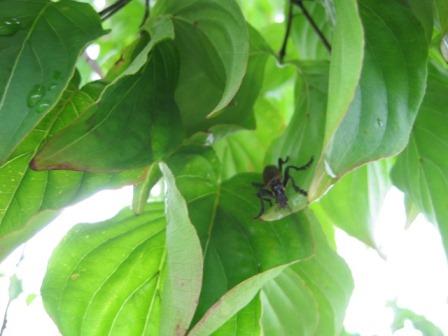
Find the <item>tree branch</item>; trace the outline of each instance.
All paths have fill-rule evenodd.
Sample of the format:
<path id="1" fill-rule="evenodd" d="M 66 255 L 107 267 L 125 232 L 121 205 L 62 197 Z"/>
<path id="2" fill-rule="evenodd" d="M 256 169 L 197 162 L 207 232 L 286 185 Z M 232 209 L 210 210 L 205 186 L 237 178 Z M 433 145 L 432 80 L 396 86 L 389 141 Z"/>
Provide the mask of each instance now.
<path id="1" fill-rule="evenodd" d="M 314 20 L 306 8 L 303 3 L 303 0 L 291 0 L 293 4 L 297 5 L 301 10 L 305 17 L 319 37 L 330 54 L 331 52 L 331 45 L 327 39 Z"/>
<path id="2" fill-rule="evenodd" d="M 101 68 L 97 62 L 91 58 L 90 58 L 86 52 L 84 52 L 83 55 L 84 60 L 85 60 L 92 70 L 94 72 L 98 75 L 101 79 L 104 78 L 104 74 Z"/>
<path id="3" fill-rule="evenodd" d="M 131 0 L 117 0 L 115 3 L 105 8 L 99 12 L 102 22 L 103 21 L 109 18 L 128 4 Z"/>
<path id="4" fill-rule="evenodd" d="M 280 63 L 282 63 L 285 55 L 286 53 L 287 45 L 289 38 L 289 37 L 291 30 L 293 16 L 292 13 L 292 2 L 290 2 L 289 5 L 288 14 L 286 22 L 286 29 L 282 45 L 278 55 Z"/>
<path id="5" fill-rule="evenodd" d="M 12 301 L 8 299 L 8 302 L 6 307 L 5 310 L 3 318 L 2 326 L 0 332 L 0 336 L 2 336 L 6 328 L 7 322 L 7 317 L 9 309 L 11 302 Z"/>
<path id="6" fill-rule="evenodd" d="M 150 14 L 150 0 L 145 0 L 145 6 L 144 17 L 143 15 L 142 21 L 140 25 L 140 29 L 143 26 Z"/>

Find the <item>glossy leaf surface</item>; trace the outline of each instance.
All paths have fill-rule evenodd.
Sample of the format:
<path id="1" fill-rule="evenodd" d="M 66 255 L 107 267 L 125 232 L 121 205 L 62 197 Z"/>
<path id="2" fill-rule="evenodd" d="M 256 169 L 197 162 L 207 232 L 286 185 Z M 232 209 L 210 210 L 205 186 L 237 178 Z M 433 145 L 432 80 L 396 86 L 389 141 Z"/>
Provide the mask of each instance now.
<path id="1" fill-rule="evenodd" d="M 30 169 L 29 164 L 36 151 L 54 134 L 65 127 L 82 114 L 95 101 L 105 85 L 96 82 L 79 90 L 79 77 L 75 76 L 64 93 L 59 103 L 27 137 L 15 151 L 7 162 L 0 167 L 0 259 L 4 257 L 18 245 L 26 240 L 58 214 L 60 208 L 78 201 L 101 188 L 105 187 L 114 188 L 139 179 L 139 171 L 131 171 L 120 174 L 97 174 L 61 171 L 43 172 L 37 172 Z"/>
<path id="2" fill-rule="evenodd" d="M 319 197 L 332 183 L 332 179 L 337 178 L 360 165 L 370 161 L 397 154 L 405 147 L 424 93 L 426 77 L 426 67 L 428 48 L 424 29 L 414 14 L 409 5 L 396 1 L 376 1 L 364 0 L 359 2 L 359 15 L 361 19 L 363 31 L 362 39 L 339 56 L 345 61 L 353 53 L 362 57 L 362 71 L 360 77 L 351 70 L 334 75 L 343 68 L 334 69 L 339 63 L 335 61 L 337 46 L 337 31 L 335 35 L 335 55 L 331 61 L 328 114 L 325 137 L 325 148 L 317 168 L 315 177 L 310 190 L 311 198 Z M 337 83 L 345 83 L 346 79 L 350 85 L 341 92 Z"/>
<path id="3" fill-rule="evenodd" d="M 325 156 L 327 173 L 332 177 L 339 176 L 361 164 L 376 159 L 396 154 L 406 146 L 415 119 L 425 91 L 427 51 L 425 32 L 409 7 L 398 1 L 378 1 L 364 0 L 359 3 L 359 9 L 365 33 L 365 51 L 361 76 L 354 99 L 329 143 Z M 395 48 L 389 47 L 395 44 Z"/>
<path id="4" fill-rule="evenodd" d="M 99 17 L 89 5 L 67 0 L 56 2 L 44 0 L 29 1 L 13 0 L 0 2 L 0 140 L 0 163 L 5 162 L 15 148 L 22 140 L 56 103 L 73 74 L 76 61 L 83 48 L 90 42 L 104 33 L 101 27 Z"/>
<path id="5" fill-rule="evenodd" d="M 253 219 L 260 208 L 251 183 L 259 176 L 252 174 L 240 174 L 221 184 L 216 157 L 209 151 L 204 152 L 199 148 L 190 148 L 172 158 L 168 163 L 177 178 L 176 183 L 188 202 L 190 217 L 198 232 L 204 252 L 204 273 L 203 288 L 195 319 L 199 325 L 193 324 L 193 331 L 211 333 L 219 327 L 230 317 L 251 301 L 266 280 L 274 276 L 273 272 L 287 264 L 303 259 L 313 253 L 308 221 L 301 216 L 292 216 L 279 221 L 264 223 Z M 224 309 L 225 313 L 219 309 Z"/>
<path id="6" fill-rule="evenodd" d="M 174 89 L 177 81 L 178 67 L 177 53 L 168 41 L 159 45 L 154 51 L 147 63 L 138 73 L 124 77 L 106 88 L 99 101 L 94 105 L 77 121 L 51 139 L 37 155 L 33 161 L 33 168 L 40 170 L 47 169 L 63 169 L 93 171 L 114 171 L 143 166 L 154 161 L 163 159 L 176 149 L 182 140 L 183 136 L 178 109 L 174 100 Z"/>

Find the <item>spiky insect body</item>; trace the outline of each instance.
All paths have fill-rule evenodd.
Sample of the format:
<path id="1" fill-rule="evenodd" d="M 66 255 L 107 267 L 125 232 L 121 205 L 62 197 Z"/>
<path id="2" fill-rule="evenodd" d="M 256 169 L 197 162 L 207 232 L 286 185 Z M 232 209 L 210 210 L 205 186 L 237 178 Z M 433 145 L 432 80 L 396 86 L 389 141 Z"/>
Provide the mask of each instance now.
<path id="1" fill-rule="evenodd" d="M 287 166 L 283 175 L 283 165 L 288 162 L 289 158 L 287 157 L 284 161 L 280 157 L 278 161 L 278 166 L 272 165 L 266 166 L 263 171 L 263 183 L 253 183 L 254 186 L 258 188 L 257 196 L 260 200 L 260 213 L 254 218 L 258 218 L 262 216 L 265 210 L 265 206 L 264 201 L 268 202 L 271 207 L 274 200 L 280 208 L 286 208 L 288 205 L 288 200 L 285 188 L 290 180 L 295 191 L 300 193 L 305 196 L 307 196 L 307 192 L 298 186 L 290 175 L 290 169 L 299 170 L 305 170 L 313 163 L 313 157 L 304 165 L 299 167 L 291 165 Z"/>

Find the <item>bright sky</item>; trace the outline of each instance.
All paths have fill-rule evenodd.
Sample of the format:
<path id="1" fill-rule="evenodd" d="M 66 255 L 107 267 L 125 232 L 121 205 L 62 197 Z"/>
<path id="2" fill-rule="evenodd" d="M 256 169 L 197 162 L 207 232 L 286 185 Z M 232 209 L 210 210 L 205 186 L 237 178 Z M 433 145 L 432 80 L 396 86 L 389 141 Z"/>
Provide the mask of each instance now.
<path id="1" fill-rule="evenodd" d="M 440 238 L 436 229 L 421 216 L 412 225 L 409 229 L 405 230 L 405 214 L 402 202 L 402 194 L 394 188 L 388 195 L 375 232 L 377 241 L 386 260 L 382 259 L 378 253 L 340 231 L 336 235 L 339 254 L 349 263 L 356 285 L 347 313 L 345 324 L 348 331 L 358 333 L 363 336 L 385 336 L 392 335 L 390 328 L 393 318 L 393 311 L 387 307 L 387 302 L 397 300 L 398 305 L 424 316 L 448 333 L 448 271 Z M 44 335 L 48 336 L 59 335 L 57 329 L 45 312 L 39 296 L 29 305 L 25 304 L 27 295 L 33 293 L 38 294 L 45 271 L 47 261 L 53 249 L 72 226 L 80 222 L 96 222 L 112 217 L 123 207 L 127 206 L 131 203 L 132 189 L 128 187 L 120 190 L 100 192 L 87 200 L 68 208 L 53 222 L 27 243 L 24 250 L 24 258 L 17 273 L 23 280 L 24 292 L 11 306 L 8 318 L 8 327 L 3 336 Z M 8 279 L 12 274 L 23 249 L 19 249 L 0 265 L 0 273 L 4 273 L 0 280 L 0 316 L 3 316 L 3 311 L 7 301 Z M 413 329 L 411 325 L 407 325 L 405 329 L 395 333 L 394 336 L 416 336 L 421 334 Z"/>

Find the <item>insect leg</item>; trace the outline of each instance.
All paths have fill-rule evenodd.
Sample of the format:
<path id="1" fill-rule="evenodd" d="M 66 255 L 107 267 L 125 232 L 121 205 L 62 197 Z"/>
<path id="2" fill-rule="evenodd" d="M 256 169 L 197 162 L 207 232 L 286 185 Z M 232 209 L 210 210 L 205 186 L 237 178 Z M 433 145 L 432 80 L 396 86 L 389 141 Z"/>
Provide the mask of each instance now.
<path id="1" fill-rule="evenodd" d="M 308 195 L 307 191 L 306 191 L 297 185 L 294 180 L 291 176 L 289 176 L 289 180 L 291 180 L 292 185 L 295 191 L 298 192 L 304 196 L 307 196 Z"/>
<path id="2" fill-rule="evenodd" d="M 265 205 L 264 202 L 267 201 L 271 207 L 272 205 L 272 199 L 270 198 L 274 197 L 274 196 L 271 191 L 266 189 L 260 188 L 258 192 L 257 193 L 257 197 L 259 198 L 260 202 L 260 210 L 258 214 L 253 218 L 257 219 L 261 217 L 264 213 L 265 209 Z"/>
<path id="3" fill-rule="evenodd" d="M 280 172 L 281 173 L 282 173 L 283 165 L 289 161 L 289 157 L 288 155 L 285 159 L 284 161 L 282 158 L 279 158 L 278 161 L 278 168 Z"/>
<path id="4" fill-rule="evenodd" d="M 286 186 L 288 182 L 291 177 L 290 175 L 290 171 L 291 169 L 298 170 L 305 170 L 310 167 L 313 162 L 313 157 L 311 157 L 309 161 L 304 165 L 299 167 L 297 166 L 290 165 L 286 167 L 284 176 L 283 180 L 283 184 L 286 188 Z"/>

